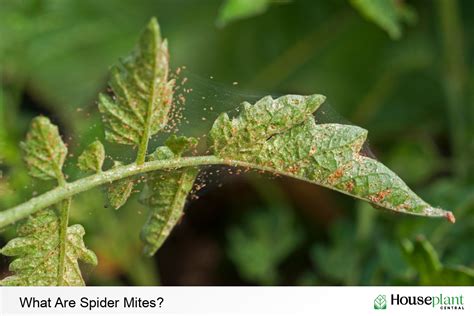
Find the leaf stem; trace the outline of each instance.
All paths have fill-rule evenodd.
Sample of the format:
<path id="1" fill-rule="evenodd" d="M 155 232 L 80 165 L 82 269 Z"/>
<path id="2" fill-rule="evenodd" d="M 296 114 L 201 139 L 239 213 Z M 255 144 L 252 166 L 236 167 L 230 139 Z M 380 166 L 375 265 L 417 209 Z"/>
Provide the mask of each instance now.
<path id="1" fill-rule="evenodd" d="M 135 163 L 111 169 L 107 171 L 83 178 L 56 188 L 15 207 L 6 210 L 0 213 L 0 229 L 26 217 L 37 211 L 58 203 L 63 200 L 101 185 L 132 176 L 153 171 L 167 169 L 177 169 L 187 167 L 207 165 L 224 165 L 259 170 L 275 174 L 279 174 L 303 180 L 308 182 L 308 180 L 290 173 L 281 172 L 271 168 L 247 162 L 216 157 L 217 156 L 197 156 L 193 157 L 188 157 L 176 158 L 165 160 L 157 160 L 146 162 L 141 165 Z M 414 215 L 437 217 L 444 217 L 454 221 L 452 213 L 441 209 L 433 208 L 428 214 L 405 212 Z M 329 187 L 325 183 L 310 182 L 325 187 Z M 332 189 L 347 195 L 354 196 L 346 192 L 333 188 Z M 370 202 L 368 199 L 357 197 L 358 198 Z"/>
<path id="2" fill-rule="evenodd" d="M 137 155 L 136 162 L 137 165 L 141 165 L 145 162 L 148 146 L 149 139 L 148 138 L 148 132 L 149 128 L 146 128 L 145 132 L 146 136 L 143 137 L 139 146 Z M 148 127 L 148 122 L 147 125 Z"/>
<path id="3" fill-rule="evenodd" d="M 60 221 L 59 238 L 59 260 L 57 280 L 57 286 L 64 286 L 64 279 L 66 254 L 67 234 L 68 225 L 69 217 L 69 212 L 71 204 L 71 198 L 67 198 L 61 202 L 60 213 L 60 218 L 59 216 Z"/>
<path id="4" fill-rule="evenodd" d="M 62 200 L 60 204 L 59 215 L 59 250 L 57 282 L 57 286 L 63 286 L 64 284 L 65 263 L 67 234 L 68 225 L 69 217 L 69 212 L 71 204 L 72 199 L 70 196 L 69 198 Z M 67 185 L 64 175 L 60 167 L 56 171 L 58 183 L 59 187 L 63 187 Z"/>

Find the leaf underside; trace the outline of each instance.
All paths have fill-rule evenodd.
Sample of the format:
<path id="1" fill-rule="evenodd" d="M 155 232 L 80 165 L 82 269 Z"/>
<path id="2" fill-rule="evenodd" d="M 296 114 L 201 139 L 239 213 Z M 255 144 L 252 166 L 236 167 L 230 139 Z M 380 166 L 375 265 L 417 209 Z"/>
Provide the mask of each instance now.
<path id="1" fill-rule="evenodd" d="M 152 19 L 141 35 L 133 53 L 111 69 L 111 77 L 109 84 L 113 92 L 113 97 L 103 94 L 99 94 L 99 109 L 102 114 L 106 129 L 106 139 L 111 142 L 129 145 L 140 145 L 143 139 L 148 139 L 159 131 L 166 125 L 172 101 L 174 80 L 168 81 L 168 65 L 169 59 L 167 41 L 162 39 L 156 19 Z"/>
<path id="2" fill-rule="evenodd" d="M 8 286 L 54 286 L 58 285 L 59 258 L 60 247 L 59 234 L 59 220 L 53 210 L 43 210 L 31 217 L 22 225 L 18 228 L 18 237 L 8 242 L 6 246 L 1 249 L 1 253 L 6 256 L 13 256 L 18 257 L 11 263 L 9 269 L 15 274 L 2 280 L 0 284 Z M 65 256 L 63 280 L 62 284 L 70 286 L 78 286 L 85 285 L 78 264 L 78 259 L 88 264 L 97 265 L 97 260 L 96 255 L 90 250 L 86 248 L 83 241 L 84 229 L 81 225 L 74 225 L 67 228 L 66 254 Z"/>
<path id="3" fill-rule="evenodd" d="M 62 177 L 62 169 L 67 153 L 67 149 L 59 134 L 57 126 L 53 125 L 47 117 L 39 116 L 32 120 L 30 129 L 26 137 L 26 141 L 21 143 L 21 147 L 25 154 L 25 161 L 28 167 L 31 176 L 44 180 L 58 179 L 58 178 Z"/>
<path id="4" fill-rule="evenodd" d="M 195 180 L 199 172 L 199 168 L 193 167 L 189 167 L 176 170 L 169 170 L 161 172 L 154 172 L 147 175 L 145 190 L 143 191 L 140 201 L 149 207 L 149 214 L 141 232 L 141 238 L 145 244 L 144 253 L 149 256 L 153 256 L 162 245 L 182 216 L 187 197 L 192 189 Z M 153 160 L 171 159 L 179 157 L 185 149 L 195 145 L 196 141 L 192 138 L 178 137 L 172 136 L 166 143 L 167 145 L 158 148 L 148 159 Z"/>
<path id="5" fill-rule="evenodd" d="M 118 209 L 124 205 L 127 201 L 131 194 L 134 186 L 134 179 L 129 177 L 115 181 L 111 183 L 107 186 L 107 198 L 109 203 L 114 209 Z M 118 161 L 114 161 L 114 168 L 124 164 Z"/>
<path id="6" fill-rule="evenodd" d="M 123 206 L 128 200 L 132 192 L 134 186 L 134 182 L 128 178 L 124 179 L 118 180 L 110 184 L 107 189 L 107 196 L 109 204 L 115 209 L 117 210 Z"/>
<path id="7" fill-rule="evenodd" d="M 359 153 L 367 137 L 367 131 L 357 126 L 336 124 L 316 124 L 312 114 L 324 101 L 324 97 L 317 95 L 304 97 L 288 95 L 274 100 L 270 97 L 265 97 L 253 105 L 245 103 L 238 117 L 231 119 L 224 113 L 215 122 L 210 133 L 211 145 L 214 149 L 215 155 L 224 158 L 244 161 L 273 172 L 295 177 L 307 181 L 368 201 L 377 206 L 395 211 L 417 215 L 452 217 L 452 213 L 430 206 L 407 187 L 399 177 L 380 162 Z"/>

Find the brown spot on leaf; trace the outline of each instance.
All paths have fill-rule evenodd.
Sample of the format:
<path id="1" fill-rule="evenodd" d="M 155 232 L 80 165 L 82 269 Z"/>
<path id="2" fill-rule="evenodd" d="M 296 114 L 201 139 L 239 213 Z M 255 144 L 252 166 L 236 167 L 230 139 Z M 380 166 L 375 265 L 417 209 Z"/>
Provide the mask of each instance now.
<path id="1" fill-rule="evenodd" d="M 292 165 L 288 167 L 287 172 L 291 174 L 297 174 L 299 172 L 300 168 L 298 165 Z"/>
<path id="2" fill-rule="evenodd" d="M 331 185 L 335 183 L 337 180 L 343 176 L 344 172 L 342 168 L 339 168 L 328 177 L 328 181 Z"/>
<path id="3" fill-rule="evenodd" d="M 352 192 L 354 188 L 354 183 L 351 179 L 351 181 L 348 181 L 345 185 L 345 190 L 348 192 Z"/>
<path id="4" fill-rule="evenodd" d="M 376 194 L 369 196 L 369 199 L 374 203 L 378 203 L 384 199 L 391 193 L 391 189 L 389 189 L 381 191 Z"/>

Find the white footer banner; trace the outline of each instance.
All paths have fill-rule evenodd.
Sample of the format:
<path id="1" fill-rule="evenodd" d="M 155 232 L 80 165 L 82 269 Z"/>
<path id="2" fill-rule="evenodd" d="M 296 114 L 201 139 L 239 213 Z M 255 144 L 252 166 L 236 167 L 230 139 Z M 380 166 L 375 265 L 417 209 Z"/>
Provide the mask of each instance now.
<path id="1" fill-rule="evenodd" d="M 132 315 L 146 314 L 165 315 L 343 315 L 399 315 L 421 314 L 426 315 L 474 315 L 474 287 L 90 287 L 72 288 L 52 287 L 20 288 L 2 287 L 0 291 L 0 315 L 4 316 L 34 313 L 44 315 L 90 315 L 109 314 Z"/>

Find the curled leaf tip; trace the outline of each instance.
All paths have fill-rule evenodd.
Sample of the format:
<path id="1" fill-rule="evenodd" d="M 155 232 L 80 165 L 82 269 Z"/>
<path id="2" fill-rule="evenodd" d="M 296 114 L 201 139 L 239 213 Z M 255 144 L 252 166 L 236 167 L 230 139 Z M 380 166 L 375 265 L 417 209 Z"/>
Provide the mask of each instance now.
<path id="1" fill-rule="evenodd" d="M 456 222 L 456 219 L 453 213 L 450 211 L 445 210 L 440 208 L 428 207 L 429 208 L 425 209 L 425 215 L 427 216 L 438 217 L 442 217 L 446 219 L 448 221 L 453 224 Z"/>
<path id="2" fill-rule="evenodd" d="M 450 223 L 454 224 L 456 221 L 456 219 L 453 213 L 449 211 L 447 211 L 445 215 L 445 217 Z"/>

